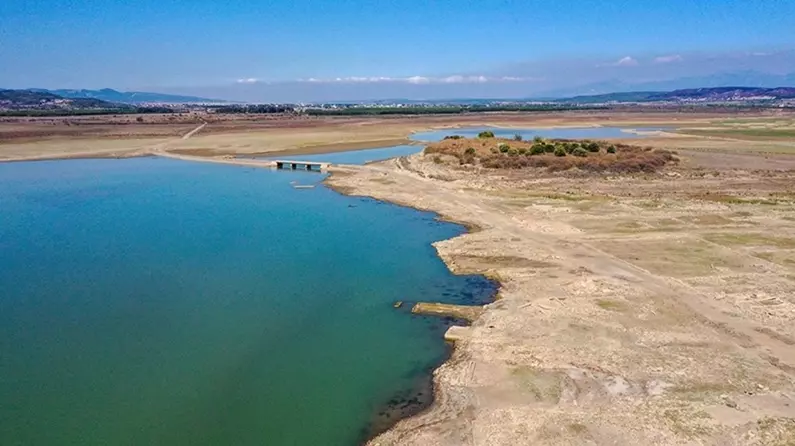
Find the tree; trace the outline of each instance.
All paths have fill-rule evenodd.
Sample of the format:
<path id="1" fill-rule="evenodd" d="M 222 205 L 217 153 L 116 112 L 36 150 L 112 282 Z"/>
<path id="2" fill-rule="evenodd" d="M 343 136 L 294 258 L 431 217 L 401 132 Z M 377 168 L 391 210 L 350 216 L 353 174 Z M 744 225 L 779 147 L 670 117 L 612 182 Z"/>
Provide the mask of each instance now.
<path id="1" fill-rule="evenodd" d="M 521 142 L 523 139 L 522 135 L 517 133 L 513 137 L 514 141 Z"/>

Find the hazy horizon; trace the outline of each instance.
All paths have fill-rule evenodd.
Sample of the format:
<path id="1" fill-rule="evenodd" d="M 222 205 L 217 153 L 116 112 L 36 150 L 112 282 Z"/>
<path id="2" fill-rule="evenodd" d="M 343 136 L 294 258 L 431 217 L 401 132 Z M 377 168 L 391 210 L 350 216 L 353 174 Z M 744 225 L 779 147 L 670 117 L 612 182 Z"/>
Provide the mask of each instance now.
<path id="1" fill-rule="evenodd" d="M 9 0 L 0 5 L 0 59 L 11 63 L 0 74 L 1 88 L 97 89 L 106 87 L 124 91 L 148 91 L 241 101 L 298 102 L 389 99 L 520 98 L 575 95 L 646 89 L 667 89 L 732 85 L 774 86 L 795 84 L 795 45 L 790 34 L 795 25 L 795 2 L 690 1 L 676 0 L 665 3 L 615 1 L 545 2 L 537 1 L 391 2 L 367 3 L 353 0 L 322 3 L 308 1 L 222 4 L 208 0 L 165 2 L 145 0 L 131 4 L 98 4 L 85 0 L 55 0 L 46 4 Z"/>

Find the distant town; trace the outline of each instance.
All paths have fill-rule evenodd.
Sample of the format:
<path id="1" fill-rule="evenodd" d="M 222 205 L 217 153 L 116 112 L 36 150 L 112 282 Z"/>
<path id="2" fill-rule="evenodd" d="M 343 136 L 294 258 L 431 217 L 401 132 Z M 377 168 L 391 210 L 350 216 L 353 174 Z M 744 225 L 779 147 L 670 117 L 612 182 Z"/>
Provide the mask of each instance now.
<path id="1" fill-rule="evenodd" d="M 140 92 L 125 93 L 109 89 L 97 90 L 0 90 L 0 116 L 43 116 L 142 113 L 180 113 L 201 111 L 207 113 L 284 114 L 301 114 L 310 116 L 448 114 L 487 112 L 517 112 L 607 109 L 638 107 L 667 109 L 689 107 L 795 108 L 795 87 L 766 88 L 750 87 L 717 87 L 657 92 L 623 92 L 597 95 L 550 99 L 459 99 L 424 101 L 395 99 L 390 100 L 319 103 L 257 104 L 240 103 L 196 97 Z"/>

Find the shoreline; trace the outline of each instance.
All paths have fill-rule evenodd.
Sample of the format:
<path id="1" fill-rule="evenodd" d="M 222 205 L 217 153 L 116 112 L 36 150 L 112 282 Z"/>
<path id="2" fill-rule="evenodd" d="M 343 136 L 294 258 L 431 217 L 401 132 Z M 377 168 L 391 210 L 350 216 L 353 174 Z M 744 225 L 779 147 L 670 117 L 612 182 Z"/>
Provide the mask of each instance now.
<path id="1" fill-rule="evenodd" d="M 334 183 L 335 179 L 345 175 L 355 175 L 355 173 L 343 173 L 331 171 L 321 183 L 330 189 L 342 195 L 349 197 L 366 197 L 394 205 L 408 208 L 421 212 L 428 212 L 434 214 L 439 221 L 454 224 L 462 227 L 463 231 L 455 236 L 447 239 L 437 241 L 432 243 L 437 256 L 451 273 L 455 275 L 473 274 L 482 276 L 495 284 L 495 290 L 489 302 L 481 306 L 466 306 L 481 309 L 477 317 L 469 321 L 456 320 L 450 323 L 447 329 L 455 326 L 466 327 L 470 326 L 487 312 L 490 305 L 500 300 L 500 294 L 504 285 L 503 280 L 499 275 L 487 270 L 462 272 L 450 261 L 450 257 L 444 255 L 439 245 L 446 242 L 452 242 L 462 237 L 483 231 L 483 227 L 475 222 L 460 220 L 430 207 L 423 207 L 411 202 L 394 200 L 373 195 L 365 191 L 356 190 Z M 459 342 L 448 340 L 443 337 L 439 341 L 449 346 L 447 353 L 438 364 L 430 369 L 429 386 L 432 398 L 425 404 L 399 418 L 392 420 L 386 429 L 377 429 L 365 439 L 364 445 L 378 445 L 377 439 L 395 429 L 397 425 L 403 421 L 417 417 L 432 410 L 443 396 L 440 389 L 440 384 L 437 380 L 437 372 L 451 361 L 459 348 Z M 389 158 L 372 164 L 393 162 L 399 158 Z M 441 314 L 433 315 L 424 314 L 425 317 L 443 318 L 447 316 Z M 464 326 L 460 322 L 467 322 Z"/>

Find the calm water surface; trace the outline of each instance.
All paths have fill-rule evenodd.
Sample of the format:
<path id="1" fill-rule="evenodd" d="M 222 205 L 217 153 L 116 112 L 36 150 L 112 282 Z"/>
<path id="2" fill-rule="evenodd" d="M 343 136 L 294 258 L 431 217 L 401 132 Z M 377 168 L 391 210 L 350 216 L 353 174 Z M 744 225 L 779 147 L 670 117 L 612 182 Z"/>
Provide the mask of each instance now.
<path id="1" fill-rule="evenodd" d="M 440 320 L 412 316 L 391 306 L 395 300 L 485 303 L 495 290 L 492 284 L 479 276 L 452 276 L 429 243 L 462 233 L 461 227 L 436 221 L 433 215 L 365 199 L 345 197 L 323 187 L 298 191 L 289 184 L 319 182 L 323 175 L 303 172 L 280 172 L 161 159 L 144 158 L 124 160 L 85 160 L 0 164 L 0 445 L 349 445 L 359 441 L 376 413 L 395 395 L 409 391 L 446 355 Z"/>
<path id="2" fill-rule="evenodd" d="M 469 138 L 475 138 L 480 132 L 488 130 L 494 132 L 495 136 L 503 138 L 511 138 L 518 133 L 525 139 L 531 139 L 536 136 L 547 138 L 574 139 L 605 139 L 628 138 L 640 138 L 644 137 L 627 131 L 627 130 L 650 131 L 665 130 L 661 128 L 630 128 L 608 127 L 570 128 L 538 129 L 513 129 L 490 127 L 471 127 L 458 129 L 446 129 L 412 134 L 411 139 L 419 141 L 439 141 L 446 136 L 459 135 Z"/>

